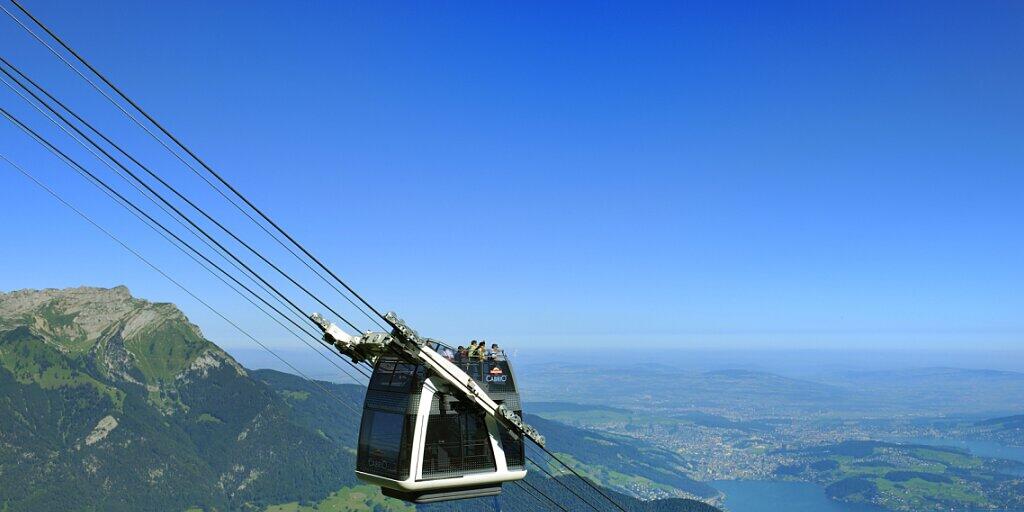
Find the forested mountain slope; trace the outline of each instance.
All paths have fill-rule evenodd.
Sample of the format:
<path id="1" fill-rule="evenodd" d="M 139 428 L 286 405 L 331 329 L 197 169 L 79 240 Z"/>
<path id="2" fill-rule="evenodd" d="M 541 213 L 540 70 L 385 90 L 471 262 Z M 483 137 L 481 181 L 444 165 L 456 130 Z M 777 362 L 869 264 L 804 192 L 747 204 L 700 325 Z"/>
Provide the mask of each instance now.
<path id="1" fill-rule="evenodd" d="M 360 409 L 364 391 L 360 386 L 322 383 L 323 388 L 295 376 L 272 371 L 248 371 L 210 341 L 172 305 L 134 299 L 123 286 L 111 289 L 87 288 L 0 293 L 0 509 L 6 512 L 52 510 L 151 511 L 301 509 L 305 505 L 321 504 L 318 510 L 357 510 L 352 503 L 367 502 L 365 510 L 409 510 L 408 506 L 359 487 L 353 473 L 358 417 L 337 401 L 337 397 Z M 702 504 L 686 500 L 639 501 L 619 495 L 620 502 L 630 510 L 670 511 L 715 510 Z M 510 485 L 502 498 L 503 511 L 542 510 L 541 504 Z M 530 479 L 572 511 L 583 506 L 558 484 L 534 473 Z M 459 511 L 491 510 L 490 500 L 468 500 L 427 509 Z"/>
<path id="2" fill-rule="evenodd" d="M 324 437 L 295 417 L 290 406 L 269 387 L 253 379 L 232 358 L 210 342 L 174 306 L 133 299 L 124 287 L 107 290 L 91 288 L 17 292 L 0 295 L 0 486 L 4 505 L 10 510 L 182 510 L 195 506 L 210 509 L 230 509 L 318 496 L 325 487 L 336 488 L 351 483 L 352 456 L 344 446 Z M 351 428 L 355 420 L 338 414 L 335 419 Z M 360 393 L 354 388 L 346 391 L 354 398 Z"/>

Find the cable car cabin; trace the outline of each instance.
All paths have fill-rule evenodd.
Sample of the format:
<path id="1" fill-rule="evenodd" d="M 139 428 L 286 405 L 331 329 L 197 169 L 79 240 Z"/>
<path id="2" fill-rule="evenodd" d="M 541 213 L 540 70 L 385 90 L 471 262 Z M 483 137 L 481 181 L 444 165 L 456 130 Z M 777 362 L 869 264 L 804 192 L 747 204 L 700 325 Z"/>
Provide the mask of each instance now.
<path id="1" fill-rule="evenodd" d="M 422 503 L 496 495 L 500 493 L 502 483 L 521 479 L 526 476 L 523 438 L 473 406 L 448 393 L 446 381 L 393 351 L 388 351 L 378 358 L 368 386 L 360 430 L 356 472 L 361 480 L 381 487 L 384 495 L 416 503 Z M 504 355 L 497 360 L 454 360 L 454 349 L 430 340 L 429 345 L 472 377 L 480 388 L 494 400 L 521 415 L 521 406 L 511 368 Z"/>

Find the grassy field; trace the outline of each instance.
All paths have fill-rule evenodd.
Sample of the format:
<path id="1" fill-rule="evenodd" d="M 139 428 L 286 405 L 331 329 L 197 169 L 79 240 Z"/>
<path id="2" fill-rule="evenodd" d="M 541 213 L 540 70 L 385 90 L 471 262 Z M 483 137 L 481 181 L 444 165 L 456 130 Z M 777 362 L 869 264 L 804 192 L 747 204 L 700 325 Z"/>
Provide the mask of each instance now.
<path id="1" fill-rule="evenodd" d="M 962 482 L 944 483 L 930 482 L 917 478 L 897 483 L 881 478 L 877 478 L 873 480 L 884 497 L 882 502 L 887 501 L 916 509 L 925 509 L 933 507 L 936 501 L 955 502 L 960 504 L 981 507 L 988 506 L 989 502 L 983 495 L 970 491 Z"/>
<path id="2" fill-rule="evenodd" d="M 354 487 L 346 487 L 332 494 L 325 499 L 315 504 L 303 505 L 296 502 L 270 506 L 264 512 L 379 512 L 383 511 L 392 512 L 415 512 L 415 507 L 410 504 L 383 496 L 377 487 L 366 485 L 361 485 Z"/>
<path id="3" fill-rule="evenodd" d="M 859 441 L 818 448 L 805 452 L 810 457 L 794 467 L 798 472 L 786 472 L 790 475 L 827 484 L 827 493 L 835 499 L 852 502 L 868 502 L 894 510 L 917 511 L 992 509 L 1006 508 L 1004 485 L 1014 477 L 1000 472 L 1000 466 L 994 461 L 954 449 L 864 441 Z"/>
<path id="4" fill-rule="evenodd" d="M 0 348 L 0 366 L 10 372 L 18 382 L 25 384 L 35 383 L 44 389 L 56 389 L 64 387 L 92 386 L 100 393 L 109 397 L 117 409 L 121 409 L 124 398 L 124 392 L 101 382 L 71 366 L 76 361 L 66 357 L 50 345 L 29 335 L 22 337 L 19 332 L 13 331 L 6 335 L 5 343 Z"/>

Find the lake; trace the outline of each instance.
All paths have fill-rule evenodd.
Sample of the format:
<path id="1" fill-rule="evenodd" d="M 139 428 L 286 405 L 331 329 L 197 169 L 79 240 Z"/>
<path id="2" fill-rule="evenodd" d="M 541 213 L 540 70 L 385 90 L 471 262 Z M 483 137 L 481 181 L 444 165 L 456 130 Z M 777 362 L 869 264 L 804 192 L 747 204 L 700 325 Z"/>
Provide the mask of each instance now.
<path id="1" fill-rule="evenodd" d="M 729 512 L 880 512 L 885 509 L 869 505 L 851 504 L 834 501 L 826 497 L 823 487 L 814 483 L 779 481 L 711 481 L 710 485 L 726 494 L 725 505 Z"/>

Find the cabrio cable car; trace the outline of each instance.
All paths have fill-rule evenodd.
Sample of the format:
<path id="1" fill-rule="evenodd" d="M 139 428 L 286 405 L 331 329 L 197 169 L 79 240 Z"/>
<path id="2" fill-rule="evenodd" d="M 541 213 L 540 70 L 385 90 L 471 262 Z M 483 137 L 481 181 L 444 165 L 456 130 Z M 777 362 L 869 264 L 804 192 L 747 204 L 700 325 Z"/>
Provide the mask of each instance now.
<path id="1" fill-rule="evenodd" d="M 384 495 L 420 503 L 500 494 L 501 483 L 525 478 L 523 439 L 469 403 L 448 392 L 446 380 L 430 373 L 424 366 L 404 359 L 391 351 L 378 359 L 367 390 L 359 438 L 356 474 L 363 481 L 381 486 Z M 492 398 L 519 414 L 519 399 L 507 361 L 466 361 L 456 364 L 473 377 Z"/>
<path id="2" fill-rule="evenodd" d="M 526 477 L 524 436 L 543 444 L 543 437 L 522 421 L 520 401 L 512 368 L 504 355 L 491 359 L 458 359 L 454 349 L 435 340 L 421 338 L 391 313 L 386 318 L 396 327 L 392 333 L 369 333 L 355 337 L 349 336 L 317 315 L 311 316 L 325 332 L 325 338 L 355 360 L 374 360 L 374 370 L 368 385 L 359 434 L 356 473 L 361 480 L 381 487 L 383 495 L 417 503 L 500 495 L 502 483 L 522 479 Z"/>

